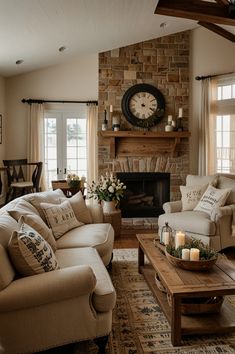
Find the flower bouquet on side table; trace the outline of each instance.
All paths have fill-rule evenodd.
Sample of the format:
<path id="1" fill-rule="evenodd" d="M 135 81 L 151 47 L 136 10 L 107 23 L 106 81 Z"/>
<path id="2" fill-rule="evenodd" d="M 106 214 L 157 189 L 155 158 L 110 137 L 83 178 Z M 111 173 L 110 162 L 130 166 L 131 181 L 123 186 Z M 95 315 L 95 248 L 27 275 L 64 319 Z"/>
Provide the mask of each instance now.
<path id="1" fill-rule="evenodd" d="M 97 183 L 93 181 L 91 185 L 92 186 L 88 186 L 88 194 L 89 198 L 93 198 L 97 200 L 102 204 L 104 212 L 107 213 L 111 213 L 109 212 L 115 211 L 117 205 L 119 201 L 123 198 L 126 187 L 123 182 L 116 178 L 112 173 L 110 174 L 107 173 L 105 176 L 101 176 L 98 182 Z"/>

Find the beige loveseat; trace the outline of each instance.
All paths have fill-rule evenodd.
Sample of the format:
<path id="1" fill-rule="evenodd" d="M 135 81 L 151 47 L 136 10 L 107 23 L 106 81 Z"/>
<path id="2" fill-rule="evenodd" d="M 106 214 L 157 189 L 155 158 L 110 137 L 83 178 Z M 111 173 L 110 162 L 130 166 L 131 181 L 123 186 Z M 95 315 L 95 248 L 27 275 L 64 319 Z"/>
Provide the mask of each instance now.
<path id="1" fill-rule="evenodd" d="M 54 253 L 59 265 L 59 269 L 29 276 L 18 276 L 9 256 L 8 243 L 13 231 L 19 228 L 19 223 L 14 219 L 19 219 L 20 214 L 29 215 L 31 211 L 24 208 L 25 200 L 27 205 L 32 205 L 32 214 L 36 211 L 31 202 L 39 196 L 39 201 L 47 201 L 51 203 L 59 203 L 64 196 L 61 190 L 31 194 L 18 198 L 9 203 L 0 210 L 0 353 L 8 354 L 27 353 L 33 353 L 53 347 L 94 338 L 101 349 L 105 346 L 112 324 L 112 311 L 116 302 L 116 294 L 106 267 L 111 261 L 114 237 L 112 225 L 103 223 L 102 211 L 99 206 L 89 206 L 86 210 L 82 209 L 83 217 L 88 219 L 86 223 L 67 232 L 54 243 Z M 36 210 L 37 215 L 41 214 Z"/>
<path id="2" fill-rule="evenodd" d="M 201 186 L 205 186 L 206 190 L 206 185 L 211 184 L 218 189 L 231 189 L 230 193 L 226 201 L 224 206 L 214 208 L 210 216 L 203 211 L 193 210 L 182 210 L 182 200 L 164 203 L 163 207 L 165 214 L 160 215 L 158 221 L 160 235 L 163 227 L 167 221 L 169 225 L 174 231 L 183 230 L 187 236 L 188 235 L 200 240 L 211 247 L 217 250 L 221 250 L 231 246 L 235 246 L 235 175 L 229 174 L 215 174 L 217 175 L 203 176 L 188 175 L 186 179 L 186 187 Z"/>

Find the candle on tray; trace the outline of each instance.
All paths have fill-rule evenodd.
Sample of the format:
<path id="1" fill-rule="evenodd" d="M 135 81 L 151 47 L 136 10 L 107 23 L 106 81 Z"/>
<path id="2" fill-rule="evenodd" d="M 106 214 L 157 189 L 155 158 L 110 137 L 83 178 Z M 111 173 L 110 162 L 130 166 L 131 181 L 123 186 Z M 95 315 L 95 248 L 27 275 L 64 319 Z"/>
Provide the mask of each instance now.
<path id="1" fill-rule="evenodd" d="M 190 251 L 190 261 L 199 261 L 200 252 L 199 249 L 195 248 L 191 248 Z"/>
<path id="2" fill-rule="evenodd" d="M 182 249 L 182 259 L 185 260 L 190 260 L 190 250 L 185 248 L 186 249 Z"/>
<path id="3" fill-rule="evenodd" d="M 185 234 L 183 232 L 179 231 L 177 233 L 176 231 L 175 240 L 175 249 L 176 249 L 181 246 L 184 246 L 185 244 Z"/>
<path id="4" fill-rule="evenodd" d="M 163 234 L 163 243 L 166 245 L 168 245 L 170 241 L 170 232 L 166 231 L 164 231 Z"/>

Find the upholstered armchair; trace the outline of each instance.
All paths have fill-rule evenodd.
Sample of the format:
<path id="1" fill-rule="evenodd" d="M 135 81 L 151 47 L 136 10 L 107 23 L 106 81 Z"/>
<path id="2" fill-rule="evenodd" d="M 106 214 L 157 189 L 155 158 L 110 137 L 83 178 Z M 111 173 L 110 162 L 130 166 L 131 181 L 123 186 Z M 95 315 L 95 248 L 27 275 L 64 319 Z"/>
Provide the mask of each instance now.
<path id="1" fill-rule="evenodd" d="M 169 225 L 174 231 L 179 230 L 183 230 L 187 236 L 191 236 L 202 241 L 202 242 L 219 251 L 231 246 L 235 246 L 235 175 L 227 174 L 216 174 L 218 175 L 200 176 L 188 175 L 186 179 L 186 186 L 180 186 L 182 196 L 181 200 L 164 203 L 163 207 L 165 214 L 160 215 L 158 220 L 159 230 L 160 235 L 163 227 L 167 221 Z M 225 192 L 224 199 L 221 206 L 215 205 L 209 213 L 205 211 L 199 206 L 203 205 L 200 202 L 209 185 L 215 187 L 221 195 Z"/>

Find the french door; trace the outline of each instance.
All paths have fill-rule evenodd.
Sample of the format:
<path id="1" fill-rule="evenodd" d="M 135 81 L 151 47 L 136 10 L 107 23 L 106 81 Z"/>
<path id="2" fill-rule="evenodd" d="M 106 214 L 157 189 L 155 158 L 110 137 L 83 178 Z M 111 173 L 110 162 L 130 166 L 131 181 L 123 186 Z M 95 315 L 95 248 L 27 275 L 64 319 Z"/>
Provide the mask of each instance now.
<path id="1" fill-rule="evenodd" d="M 44 119 L 44 152 L 45 172 L 46 182 L 48 187 L 51 188 L 51 180 L 65 179 L 68 173 L 74 173 L 81 177 L 87 177 L 87 153 L 86 130 L 86 125 L 87 121 L 86 116 L 86 105 L 80 106 L 78 110 L 73 112 L 59 111 L 54 111 L 50 110 L 45 112 Z"/>

